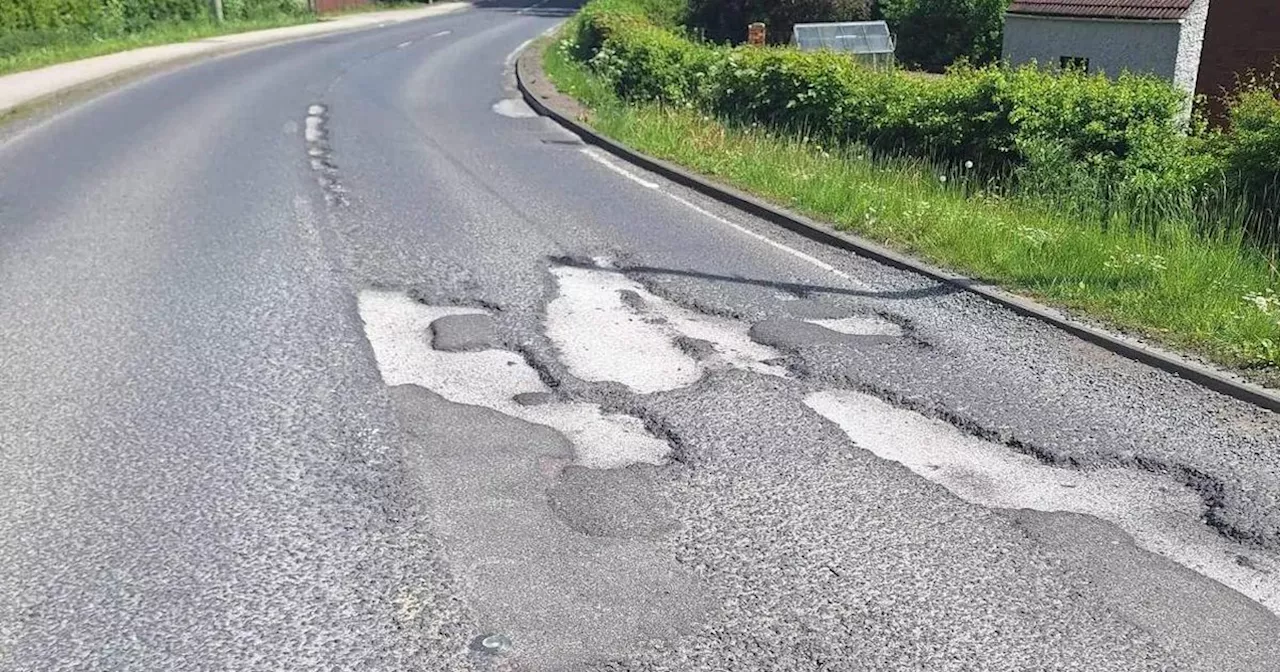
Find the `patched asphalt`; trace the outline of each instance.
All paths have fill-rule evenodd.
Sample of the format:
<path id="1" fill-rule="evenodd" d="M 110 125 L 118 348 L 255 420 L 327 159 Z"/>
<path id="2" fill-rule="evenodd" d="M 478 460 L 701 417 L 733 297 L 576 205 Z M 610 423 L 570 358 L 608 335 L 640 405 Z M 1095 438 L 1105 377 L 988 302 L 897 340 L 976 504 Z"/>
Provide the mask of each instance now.
<path id="1" fill-rule="evenodd" d="M 1166 473 L 1201 496 L 1214 528 L 1244 540 L 1243 563 L 1280 548 L 1280 418 L 1110 354 L 948 287 L 825 248 L 647 175 L 653 190 L 601 164 L 544 119 L 495 113 L 495 104 L 514 97 L 505 55 L 567 15 L 568 5 L 489 4 L 452 16 L 258 50 L 151 77 L 26 128 L 0 143 L 0 350 L 6 382 L 0 395 L 0 669 L 289 669 L 1270 670 L 1275 659 L 1275 615 L 1193 572 L 1135 547 L 1125 535 L 1097 519 L 985 509 L 864 450 L 803 403 L 814 390 L 862 390 L 1080 475 L 1099 465 Z M 385 384 L 356 305 L 364 290 L 403 292 L 428 305 L 484 312 L 421 330 L 421 342 L 461 358 L 493 351 L 534 370 L 541 389 L 510 400 L 526 411 L 584 402 L 629 418 L 672 447 L 666 464 L 591 470 L 575 464 L 575 436 L 413 385 Z M 582 381 L 564 364 L 563 350 L 600 336 L 585 330 L 558 344 L 546 336 L 547 305 L 559 295 L 555 268 L 601 262 L 664 302 L 727 321 L 777 351 L 770 373 L 722 363 L 712 340 L 673 335 L 672 346 L 707 372 L 687 387 L 638 395 L 615 380 Z M 901 334 L 855 335 L 812 324 L 816 320 L 871 317 L 900 327 Z M 308 154 L 304 120 L 313 105 L 324 106 L 322 184 Z M 491 632 L 510 639 L 510 650 L 494 656 L 471 646 Z M 668 192 L 792 251 L 768 244 L 667 197 Z M 642 295 L 618 297 L 645 321 Z"/>

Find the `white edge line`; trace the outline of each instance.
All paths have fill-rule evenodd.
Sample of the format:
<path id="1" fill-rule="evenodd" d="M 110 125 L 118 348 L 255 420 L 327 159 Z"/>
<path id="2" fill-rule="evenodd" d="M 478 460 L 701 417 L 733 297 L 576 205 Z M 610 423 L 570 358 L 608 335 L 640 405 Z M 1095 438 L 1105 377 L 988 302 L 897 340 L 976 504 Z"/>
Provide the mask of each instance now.
<path id="1" fill-rule="evenodd" d="M 641 178 L 610 160 L 600 151 L 592 147 L 586 147 L 579 150 L 584 154 L 596 162 L 638 184 L 648 189 L 659 190 L 659 184 Z"/>
<path id="2" fill-rule="evenodd" d="M 603 152 L 592 147 L 587 147 L 580 150 L 586 156 L 615 172 L 649 189 L 653 189 L 692 210 L 702 215 L 732 228 L 737 231 L 815 266 L 852 283 L 860 285 L 852 276 L 813 256 L 793 248 L 713 213 L 682 197 L 662 189 L 659 184 L 642 178 L 605 157 Z"/>
<path id="3" fill-rule="evenodd" d="M 530 38 L 519 45 L 504 58 L 504 65 L 507 69 L 513 67 L 516 60 L 519 55 L 524 49 L 528 45 L 533 42 L 535 38 Z"/>
<path id="4" fill-rule="evenodd" d="M 859 284 L 850 275 L 817 258 L 774 240 L 762 234 L 753 231 L 704 209 L 697 205 L 677 195 L 663 191 L 666 196 L 705 216 L 728 226 L 744 234 L 767 244 L 841 278 Z"/>
<path id="5" fill-rule="evenodd" d="M 538 8 L 546 4 L 550 0 L 541 0 L 534 4 L 521 9 L 516 13 L 521 15 Z"/>

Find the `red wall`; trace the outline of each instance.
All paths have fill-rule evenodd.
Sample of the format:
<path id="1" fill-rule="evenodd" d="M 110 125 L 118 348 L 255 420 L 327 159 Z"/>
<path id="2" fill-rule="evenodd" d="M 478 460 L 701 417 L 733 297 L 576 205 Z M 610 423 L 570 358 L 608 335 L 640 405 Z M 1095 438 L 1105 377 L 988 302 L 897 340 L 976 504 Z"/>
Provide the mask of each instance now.
<path id="1" fill-rule="evenodd" d="M 312 5 L 317 13 L 321 13 L 339 10 L 345 8 L 370 4 L 370 0 L 312 0 Z"/>
<path id="2" fill-rule="evenodd" d="M 1269 70 L 1280 55 L 1280 0 L 1210 0 L 1206 31 L 1197 83 L 1197 93 L 1205 95 L 1212 99 L 1221 97 L 1223 90 L 1232 88 L 1238 74 L 1253 69 L 1261 71 Z M 1215 114 L 1220 114 L 1222 109 L 1219 103 L 1211 101 L 1210 108 Z"/>

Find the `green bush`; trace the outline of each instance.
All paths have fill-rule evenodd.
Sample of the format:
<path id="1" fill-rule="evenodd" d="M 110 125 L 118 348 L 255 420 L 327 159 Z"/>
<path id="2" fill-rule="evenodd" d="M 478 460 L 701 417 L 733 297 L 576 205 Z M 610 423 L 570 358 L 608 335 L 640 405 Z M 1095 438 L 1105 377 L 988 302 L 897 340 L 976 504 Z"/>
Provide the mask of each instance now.
<path id="1" fill-rule="evenodd" d="M 813 138 L 827 146 L 859 144 L 885 155 L 908 155 L 963 168 L 999 191 L 1040 197 L 1085 218 L 1141 228 L 1176 218 L 1207 228 L 1232 227 L 1267 243 L 1280 243 L 1276 214 L 1280 212 L 1280 76 L 1250 78 L 1231 98 L 1231 130 L 1209 131 L 1185 119 L 1187 101 L 1181 92 L 1159 78 L 1126 74 L 1114 79 L 1073 71 L 1059 73 L 1028 67 L 957 65 L 942 76 L 869 68 L 835 52 L 802 52 L 783 47 L 731 47 L 693 40 L 674 22 L 679 7 L 671 0 L 592 0 L 578 19 L 572 53 L 596 71 L 621 97 L 691 107 L 745 125 L 756 125 Z"/>
<path id="2" fill-rule="evenodd" d="M 1178 124 L 1183 97 L 1166 83 L 1153 78 L 1125 76 L 1115 81 L 1075 72 L 1059 75 L 1031 68 L 961 67 L 940 78 L 866 68 L 835 52 L 802 52 L 787 48 L 721 47 L 692 41 L 653 24 L 635 13 L 602 11 L 600 3 L 590 3 L 581 21 L 578 49 L 581 56 L 624 97 L 700 107 L 721 116 L 803 132 L 835 142 L 858 142 L 882 149 L 983 165 L 989 171 L 1005 170 L 1037 160 L 1079 162 L 1108 183 L 1146 173 L 1165 173 L 1180 160 L 1182 125 Z M 1051 143 L 1057 156 L 1045 153 Z"/>
<path id="3" fill-rule="evenodd" d="M 916 67 L 940 70 L 962 59 L 977 64 L 985 64 L 997 61 L 1001 56 L 1004 15 L 1010 0 L 879 0 L 878 11 L 890 26 L 897 38 L 897 57 L 902 61 Z"/>
<path id="4" fill-rule="evenodd" d="M 1218 147 L 1227 169 L 1256 187 L 1272 189 L 1280 182 L 1280 71 L 1264 75 L 1250 74 L 1245 77 L 1235 92 L 1228 97 L 1230 132 L 1220 137 Z"/>
<path id="5" fill-rule="evenodd" d="M 869 0 L 689 0 L 688 16 L 691 28 L 699 31 L 708 39 L 719 42 L 741 43 L 745 41 L 748 23 L 763 22 L 767 28 L 767 39 L 773 44 L 790 42 L 793 27 L 795 23 L 867 20 L 870 16 Z"/>
<path id="6" fill-rule="evenodd" d="M 619 94 L 630 99 L 649 100 L 677 104 L 691 104 L 717 54 L 713 49 L 693 43 L 670 32 L 654 26 L 641 24 L 611 34 L 588 61 L 595 71 L 612 84 Z"/>

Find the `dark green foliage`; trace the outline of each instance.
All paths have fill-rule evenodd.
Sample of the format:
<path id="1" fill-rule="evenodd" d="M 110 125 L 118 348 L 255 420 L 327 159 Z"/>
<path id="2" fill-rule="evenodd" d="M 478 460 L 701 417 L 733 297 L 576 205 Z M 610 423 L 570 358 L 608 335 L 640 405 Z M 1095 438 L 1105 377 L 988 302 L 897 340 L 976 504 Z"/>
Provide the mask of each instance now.
<path id="1" fill-rule="evenodd" d="M 1242 77 L 1235 91 L 1227 97 L 1229 129 L 1209 136 L 1204 143 L 1226 174 L 1229 182 L 1239 185 L 1251 195 L 1251 211 L 1246 226 L 1253 236 L 1280 247 L 1280 70 L 1264 74 L 1250 73 Z"/>
<path id="2" fill-rule="evenodd" d="M 740 43 L 745 41 L 748 23 L 761 22 L 766 24 L 768 41 L 774 44 L 790 42 L 793 24 L 799 23 L 866 20 L 870 15 L 869 0 L 689 0 L 689 26 L 712 41 Z"/>
<path id="3" fill-rule="evenodd" d="M 1230 132 L 1216 138 L 1216 148 L 1228 169 L 1256 187 L 1274 189 L 1280 181 L 1280 71 L 1264 75 L 1252 74 L 1245 77 L 1236 91 L 1229 96 L 1229 114 Z"/>
<path id="4" fill-rule="evenodd" d="M 878 10 L 897 38 L 897 56 L 899 60 L 912 66 L 938 71 L 962 59 L 975 64 L 994 63 L 1001 55 L 1004 14 L 1010 0 L 879 0 Z"/>
<path id="5" fill-rule="evenodd" d="M 210 8 L 207 0 L 0 0 L 0 53 L 15 53 L 20 49 L 37 47 L 45 43 L 64 42 L 79 35 L 89 39 L 124 35 L 159 24 L 208 18 Z M 299 13 L 306 10 L 305 0 L 225 0 L 224 17 L 233 20 Z"/>

